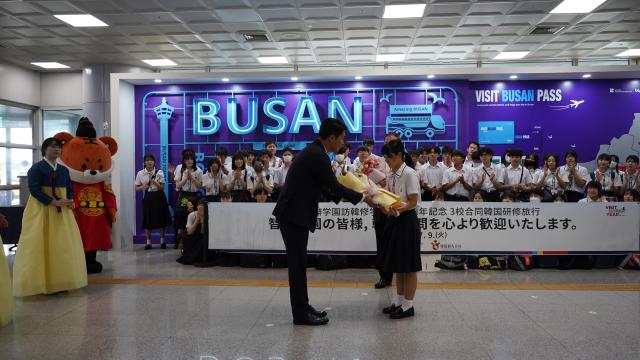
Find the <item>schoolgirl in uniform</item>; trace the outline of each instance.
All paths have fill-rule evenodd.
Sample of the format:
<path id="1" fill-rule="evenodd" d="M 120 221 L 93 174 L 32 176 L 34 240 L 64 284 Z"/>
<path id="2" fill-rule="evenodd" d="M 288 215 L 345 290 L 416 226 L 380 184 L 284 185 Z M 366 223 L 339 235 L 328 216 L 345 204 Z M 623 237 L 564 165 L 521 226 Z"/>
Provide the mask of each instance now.
<path id="1" fill-rule="evenodd" d="M 171 217 L 167 200 L 164 192 L 165 178 L 162 170 L 155 168 L 155 157 L 151 154 L 146 154 L 143 161 L 145 167 L 136 174 L 135 185 L 135 190 L 143 192 L 143 202 L 142 206 L 143 220 L 143 228 L 146 234 L 146 243 L 145 250 L 150 250 L 152 247 L 151 242 L 152 230 L 159 229 L 160 235 L 160 247 L 166 250 L 165 235 L 165 228 L 171 224 Z"/>

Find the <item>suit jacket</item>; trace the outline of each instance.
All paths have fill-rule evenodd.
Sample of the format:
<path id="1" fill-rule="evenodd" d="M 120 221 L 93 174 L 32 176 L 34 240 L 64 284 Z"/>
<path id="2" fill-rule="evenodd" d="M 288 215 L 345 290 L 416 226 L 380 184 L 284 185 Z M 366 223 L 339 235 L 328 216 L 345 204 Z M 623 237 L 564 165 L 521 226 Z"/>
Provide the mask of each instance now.
<path id="1" fill-rule="evenodd" d="M 337 203 L 343 198 L 354 204 L 360 203 L 363 195 L 339 184 L 335 175 L 332 170 L 329 157 L 318 138 L 296 156 L 289 170 L 283 187 L 273 212 L 278 222 L 288 222 L 306 228 L 311 232 L 315 231 L 318 212 L 318 204 L 323 193 Z"/>

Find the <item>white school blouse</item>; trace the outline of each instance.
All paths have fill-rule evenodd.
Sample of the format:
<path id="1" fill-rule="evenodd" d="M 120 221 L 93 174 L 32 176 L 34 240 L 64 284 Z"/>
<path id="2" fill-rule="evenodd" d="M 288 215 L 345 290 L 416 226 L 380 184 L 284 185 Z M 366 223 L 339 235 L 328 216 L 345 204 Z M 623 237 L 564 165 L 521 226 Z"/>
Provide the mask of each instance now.
<path id="1" fill-rule="evenodd" d="M 220 186 L 225 184 L 224 176 L 222 171 L 218 171 L 217 175 L 213 175 L 210 171 L 203 175 L 203 187 L 207 188 L 207 187 L 211 188 L 206 192 L 206 195 L 210 195 L 215 196 L 219 194 Z"/>
<path id="2" fill-rule="evenodd" d="M 448 184 L 462 175 L 464 178 L 465 182 L 470 183 L 473 177 L 472 172 L 469 168 L 462 167 L 459 171 L 453 166 L 444 171 L 442 184 L 444 185 Z M 469 197 L 469 191 L 460 183 L 456 183 L 455 185 L 446 191 L 447 194 L 452 195 L 457 195 L 467 197 Z"/>
<path id="3" fill-rule="evenodd" d="M 514 168 L 510 165 L 504 169 L 503 176 L 500 181 L 505 185 L 521 184 L 526 185 L 530 184 L 533 182 L 530 171 L 521 166 Z"/>
<path id="4" fill-rule="evenodd" d="M 429 187 L 438 186 L 442 184 L 444 173 L 447 168 L 439 163 L 438 162 L 435 166 L 428 162 L 423 165 L 419 171 L 420 183 L 426 182 Z"/>
<path id="5" fill-rule="evenodd" d="M 402 202 L 408 202 L 408 197 L 413 194 L 420 195 L 419 175 L 415 170 L 403 163 L 398 170 L 388 175 L 387 180 L 386 189 L 391 192 L 392 192 L 400 197 Z"/>
<path id="6" fill-rule="evenodd" d="M 146 168 L 137 172 L 135 181 L 135 185 L 137 186 L 145 184 L 149 184 L 148 192 L 154 192 L 159 190 L 154 184 L 150 183 L 151 177 L 155 176 L 155 180 L 157 183 L 164 184 L 165 180 L 164 181 L 164 176 L 162 170 L 156 170 L 155 168 L 149 172 Z"/>
<path id="7" fill-rule="evenodd" d="M 483 174 L 485 174 L 484 180 L 480 189 L 488 192 L 497 190 L 491 180 L 489 176 L 495 174 L 495 181 L 502 181 L 502 169 L 498 165 L 491 163 L 490 167 L 485 167 L 483 163 L 473 169 L 473 184 L 477 183 L 481 179 Z"/>
<path id="8" fill-rule="evenodd" d="M 179 164 L 174 171 L 174 180 L 177 182 L 188 178 L 187 171 L 181 172 L 182 168 L 182 164 Z M 187 180 L 181 189 L 176 189 L 188 192 L 196 192 L 200 189 L 196 185 L 194 181 L 190 180 Z M 202 170 L 196 167 L 196 171 L 192 173 L 197 181 L 202 182 L 203 174 Z"/>
<path id="9" fill-rule="evenodd" d="M 564 175 L 562 175 L 564 180 L 565 176 L 569 185 L 565 188 L 565 191 L 569 191 L 569 190 L 578 192 L 583 193 L 586 187 L 586 183 L 588 183 L 590 179 L 589 171 L 584 167 L 576 164 L 576 172 L 582 179 L 586 181 L 585 186 L 581 187 L 577 186 L 575 179 L 570 174 L 569 169 L 567 165 L 560 167 L 560 172 Z"/>

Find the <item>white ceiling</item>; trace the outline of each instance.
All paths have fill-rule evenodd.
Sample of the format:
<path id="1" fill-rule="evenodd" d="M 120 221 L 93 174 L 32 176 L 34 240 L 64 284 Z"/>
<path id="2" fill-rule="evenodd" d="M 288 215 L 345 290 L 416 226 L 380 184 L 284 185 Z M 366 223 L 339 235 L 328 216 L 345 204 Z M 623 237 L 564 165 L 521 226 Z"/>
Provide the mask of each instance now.
<path id="1" fill-rule="evenodd" d="M 526 61 L 545 61 L 577 58 L 581 60 L 610 59 L 628 48 L 640 48 L 640 0 L 609 0 L 590 14 L 562 15 L 548 14 L 561 0 L 525 0 L 517 1 L 495 0 L 421 0 L 407 1 L 377 0 L 34 0 L 12 1 L 0 0 L 0 59 L 28 67 L 31 61 L 58 61 L 77 69 L 88 63 L 118 63 L 145 67 L 140 59 L 167 57 L 182 67 L 261 67 L 256 58 L 260 56 L 286 56 L 291 64 L 308 65 L 358 65 L 375 63 L 375 54 L 404 53 L 408 63 L 453 63 L 489 61 L 501 51 L 531 51 Z M 428 3 L 423 17 L 410 19 L 381 19 L 385 4 L 424 2 Z M 110 27 L 74 28 L 51 16 L 66 13 L 90 13 L 107 23 Z M 565 29 L 556 35 L 526 35 L 537 24 L 566 25 Z M 261 43 L 245 42 L 241 35 L 242 31 L 264 31 L 274 41 Z"/>

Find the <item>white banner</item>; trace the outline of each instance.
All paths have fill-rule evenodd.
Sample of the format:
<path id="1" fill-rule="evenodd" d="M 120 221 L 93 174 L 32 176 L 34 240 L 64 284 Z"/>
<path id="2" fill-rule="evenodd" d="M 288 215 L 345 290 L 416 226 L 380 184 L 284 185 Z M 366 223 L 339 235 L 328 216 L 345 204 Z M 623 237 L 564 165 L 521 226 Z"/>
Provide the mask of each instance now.
<path id="1" fill-rule="evenodd" d="M 484 254 L 548 254 L 589 253 L 596 254 L 640 252 L 640 203 L 621 202 L 617 203 L 562 204 L 544 203 L 495 203 L 423 202 L 417 210 L 422 234 L 422 253 L 446 254 L 451 253 Z M 271 215 L 275 203 L 209 203 L 209 248 L 218 250 L 280 252 L 285 251 L 277 220 Z M 373 209 L 363 205 L 320 203 L 315 233 L 310 233 L 308 248 L 310 252 L 327 253 L 375 253 L 376 245 L 373 224 Z"/>

